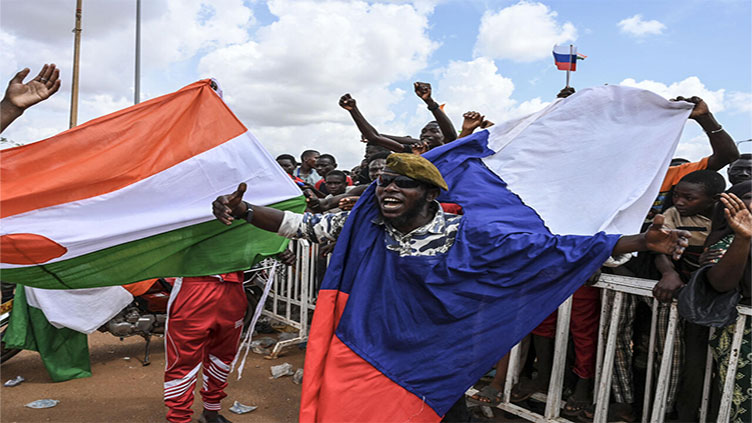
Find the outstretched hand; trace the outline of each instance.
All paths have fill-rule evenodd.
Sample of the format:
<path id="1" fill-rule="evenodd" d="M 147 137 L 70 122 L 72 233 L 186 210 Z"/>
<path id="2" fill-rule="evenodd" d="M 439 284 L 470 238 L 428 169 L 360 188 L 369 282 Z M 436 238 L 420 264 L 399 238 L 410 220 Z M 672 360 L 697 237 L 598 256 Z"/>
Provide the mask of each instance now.
<path id="1" fill-rule="evenodd" d="M 752 238 L 752 214 L 746 204 L 733 193 L 721 193 L 721 200 L 725 208 L 724 213 L 729 226 L 734 232 L 735 236 L 739 236 L 748 240 Z"/>
<path id="2" fill-rule="evenodd" d="M 430 83 L 420 82 L 415 82 L 414 87 L 416 95 L 422 99 L 427 102 L 431 100 L 432 89 Z"/>
<path id="3" fill-rule="evenodd" d="M 679 96 L 674 99 L 671 99 L 671 101 L 684 101 L 689 102 L 694 104 L 694 107 L 689 117 L 691 119 L 695 119 L 703 115 L 710 113 L 709 109 L 707 105 L 702 98 L 695 96 L 687 98 Z"/>
<path id="4" fill-rule="evenodd" d="M 45 64 L 37 76 L 25 84 L 23 81 L 30 72 L 30 68 L 25 68 L 17 73 L 10 81 L 6 90 L 4 100 L 8 102 L 8 105 L 16 107 L 21 111 L 48 98 L 58 91 L 61 85 L 61 81 L 59 78 L 59 69 L 57 69 L 55 64 Z"/>
<path id="5" fill-rule="evenodd" d="M 346 93 L 340 98 L 339 103 L 340 107 L 344 109 L 349 111 L 353 110 L 356 106 L 356 100 L 348 93 Z"/>
<path id="6" fill-rule="evenodd" d="M 673 230 L 669 229 L 663 225 L 664 219 L 663 215 L 659 214 L 655 216 L 652 224 L 645 234 L 645 240 L 647 249 L 656 252 L 665 254 L 671 256 L 674 260 L 678 260 L 684 252 L 685 248 L 689 245 L 688 240 L 690 236 L 690 232 L 683 230 Z"/>
<path id="7" fill-rule="evenodd" d="M 237 218 L 239 218 L 245 214 L 247 210 L 246 203 L 244 203 L 242 199 L 247 187 L 246 183 L 240 183 L 236 191 L 231 194 L 217 197 L 212 204 L 213 213 L 216 218 L 226 225 L 230 225 Z"/>

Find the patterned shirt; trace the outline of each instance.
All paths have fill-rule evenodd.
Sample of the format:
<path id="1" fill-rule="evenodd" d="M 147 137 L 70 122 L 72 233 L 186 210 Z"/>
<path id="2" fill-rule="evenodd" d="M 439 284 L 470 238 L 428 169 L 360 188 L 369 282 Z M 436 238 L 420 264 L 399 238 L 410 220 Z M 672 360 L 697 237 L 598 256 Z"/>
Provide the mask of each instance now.
<path id="1" fill-rule="evenodd" d="M 386 248 L 397 253 L 401 256 L 431 256 L 445 253 L 454 243 L 462 216 L 444 213 L 438 206 L 435 216 L 429 223 L 413 230 L 407 234 L 402 233 L 383 220 L 381 216 L 373 219 L 373 223 L 384 227 Z M 292 239 L 305 239 L 311 242 L 336 241 L 349 215 L 349 211 L 336 213 L 324 214 L 305 213 L 301 214 L 285 211 L 285 215 L 277 233 L 282 236 Z"/>

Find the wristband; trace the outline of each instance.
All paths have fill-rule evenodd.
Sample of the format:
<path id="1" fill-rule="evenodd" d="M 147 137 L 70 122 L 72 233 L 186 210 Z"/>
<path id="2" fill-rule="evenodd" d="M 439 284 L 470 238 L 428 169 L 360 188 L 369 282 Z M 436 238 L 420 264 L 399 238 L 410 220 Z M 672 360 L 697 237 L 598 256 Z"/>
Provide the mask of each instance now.
<path id="1" fill-rule="evenodd" d="M 243 216 L 244 220 L 248 223 L 251 223 L 253 218 L 254 212 L 253 208 L 252 207 L 249 203 L 245 202 L 244 203 L 246 204 L 247 210 L 245 214 Z"/>
<path id="2" fill-rule="evenodd" d="M 720 124 L 719 127 L 717 129 L 710 131 L 704 131 L 708 134 L 715 134 L 720 132 L 724 130 L 722 126 Z"/>
<path id="3" fill-rule="evenodd" d="M 439 109 L 440 105 L 436 102 L 435 102 L 431 105 L 430 105 L 427 107 L 429 111 L 434 111 L 438 109 Z"/>

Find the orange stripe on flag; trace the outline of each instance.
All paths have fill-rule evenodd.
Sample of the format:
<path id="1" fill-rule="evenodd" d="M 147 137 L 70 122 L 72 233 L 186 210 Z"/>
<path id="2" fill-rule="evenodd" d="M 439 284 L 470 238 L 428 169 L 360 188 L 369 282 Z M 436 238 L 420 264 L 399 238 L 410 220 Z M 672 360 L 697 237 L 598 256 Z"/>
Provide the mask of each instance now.
<path id="1" fill-rule="evenodd" d="M 67 252 L 66 248 L 54 241 L 46 237 L 40 235 L 27 233 L 18 233 L 14 234 L 8 234 L 0 236 L 0 260 L 4 263 L 21 265 L 40 264 L 61 256 Z"/>
<path id="2" fill-rule="evenodd" d="M 240 135 L 248 130 L 234 116 L 220 98 L 211 89 L 209 80 L 202 80 L 187 86 L 176 92 L 153 99 L 96 119 L 39 142 L 0 151 L 0 217 L 6 217 L 37 209 L 93 197 L 114 191 L 151 176 Z"/>
<path id="3" fill-rule="evenodd" d="M 132 283 L 130 284 L 122 285 L 122 287 L 131 293 L 134 297 L 139 296 L 147 292 L 158 279 L 149 279 L 144 281 Z"/>

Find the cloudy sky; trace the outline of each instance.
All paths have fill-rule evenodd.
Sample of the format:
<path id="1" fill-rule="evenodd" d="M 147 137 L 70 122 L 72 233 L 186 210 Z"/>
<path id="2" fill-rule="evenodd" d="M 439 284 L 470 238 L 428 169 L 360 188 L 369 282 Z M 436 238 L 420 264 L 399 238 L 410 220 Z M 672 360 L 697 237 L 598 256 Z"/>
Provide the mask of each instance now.
<path id="1" fill-rule="evenodd" d="M 696 1 L 495 1 L 429 0 L 368 2 L 363 1 L 251 0 L 142 0 L 142 101 L 166 94 L 205 77 L 215 77 L 223 87 L 226 102 L 272 154 L 291 153 L 296 156 L 307 147 L 334 154 L 343 168 L 358 164 L 364 148 L 348 114 L 337 106 L 338 97 L 349 91 L 357 100 L 365 116 L 383 133 L 416 136 L 431 116 L 411 89 L 414 81 L 432 82 L 436 101 L 441 102 L 459 130 L 464 111 L 477 110 L 496 123 L 536 111 L 546 105 L 564 85 L 565 73 L 555 69 L 550 51 L 555 43 L 574 43 L 587 58 L 572 76 L 572 85 L 579 89 L 602 84 L 621 84 L 646 88 L 666 97 L 699 95 L 704 98 L 718 119 L 737 141 L 752 138 L 751 2 L 747 0 Z M 5 82 L 26 65 L 36 74 L 43 63 L 55 62 L 61 69 L 64 87 L 51 99 L 28 111 L 2 135 L 20 144 L 38 141 L 67 129 L 72 68 L 75 0 L 3 0 L 0 6 L 0 76 Z M 83 0 L 79 124 L 133 104 L 134 83 L 135 0 Z M 694 160 L 710 153 L 706 137 L 692 121 L 686 127 L 677 155 Z M 752 152 L 752 142 L 740 145 L 745 152 Z"/>

